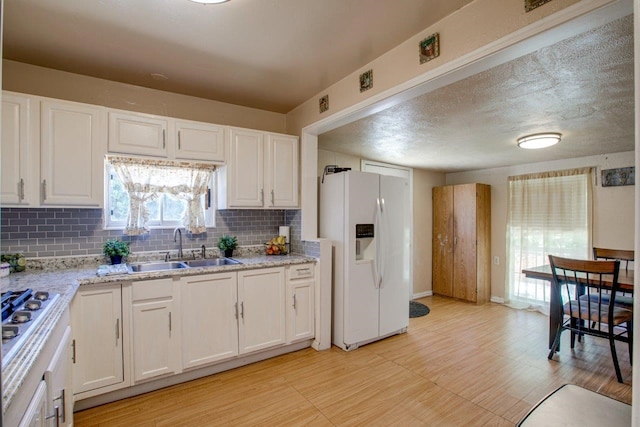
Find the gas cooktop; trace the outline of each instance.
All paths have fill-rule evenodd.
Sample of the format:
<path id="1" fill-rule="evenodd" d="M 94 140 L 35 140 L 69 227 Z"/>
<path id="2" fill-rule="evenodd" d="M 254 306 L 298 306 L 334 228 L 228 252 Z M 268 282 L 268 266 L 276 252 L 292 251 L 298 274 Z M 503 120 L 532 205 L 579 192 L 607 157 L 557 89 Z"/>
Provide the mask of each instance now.
<path id="1" fill-rule="evenodd" d="M 59 295 L 41 291 L 34 292 L 31 288 L 26 290 L 3 292 L 0 297 L 2 314 L 2 366 L 4 367 L 13 357 L 20 347 L 21 348 L 28 337 L 42 320 Z"/>

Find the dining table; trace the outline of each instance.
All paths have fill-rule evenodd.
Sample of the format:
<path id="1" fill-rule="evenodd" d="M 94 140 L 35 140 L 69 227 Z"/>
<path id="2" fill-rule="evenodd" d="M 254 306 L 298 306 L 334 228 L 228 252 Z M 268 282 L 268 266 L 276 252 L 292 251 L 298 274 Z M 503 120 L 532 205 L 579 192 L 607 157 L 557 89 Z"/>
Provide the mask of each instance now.
<path id="1" fill-rule="evenodd" d="M 556 292 L 550 291 L 549 336 L 549 349 L 552 347 L 558 327 L 563 321 L 560 311 L 560 302 Z M 521 271 L 526 277 L 530 278 L 549 281 L 551 283 L 553 280 L 551 266 L 547 264 L 530 268 L 526 268 Z M 618 276 L 618 282 L 621 291 L 627 293 L 633 293 L 634 285 L 634 273 L 633 269 L 626 269 L 620 268 Z M 605 284 L 612 285 L 613 275 L 604 275 L 603 280 Z M 558 351 L 560 347 L 558 344 Z"/>

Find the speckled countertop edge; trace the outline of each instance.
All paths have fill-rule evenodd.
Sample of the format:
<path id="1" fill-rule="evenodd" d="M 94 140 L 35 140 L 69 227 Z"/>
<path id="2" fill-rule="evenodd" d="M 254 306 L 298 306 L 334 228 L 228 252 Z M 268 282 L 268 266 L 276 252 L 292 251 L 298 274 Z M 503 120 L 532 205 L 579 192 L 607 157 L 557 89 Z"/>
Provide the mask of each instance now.
<path id="1" fill-rule="evenodd" d="M 2 292 L 30 288 L 36 291 L 46 291 L 60 294 L 60 298 L 56 301 L 47 315 L 31 334 L 22 347 L 2 369 L 2 413 L 5 414 L 47 341 L 51 332 L 60 318 L 67 309 L 80 286 L 86 286 L 126 281 L 133 281 L 176 276 L 189 276 L 227 271 L 235 271 L 300 264 L 318 261 L 314 257 L 293 254 L 284 256 L 262 256 L 234 257 L 240 264 L 211 267 L 201 267 L 163 271 L 104 276 L 96 276 L 97 266 L 60 270 L 30 270 L 20 273 L 14 273 L 0 279 L 0 288 Z"/>

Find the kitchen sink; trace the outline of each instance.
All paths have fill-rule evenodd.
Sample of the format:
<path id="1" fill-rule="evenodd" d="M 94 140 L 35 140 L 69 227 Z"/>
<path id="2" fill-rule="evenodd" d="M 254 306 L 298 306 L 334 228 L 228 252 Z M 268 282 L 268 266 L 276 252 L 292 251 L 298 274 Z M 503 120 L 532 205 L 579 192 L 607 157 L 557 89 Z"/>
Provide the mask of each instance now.
<path id="1" fill-rule="evenodd" d="M 135 273 L 149 272 L 178 269 L 186 268 L 190 267 L 186 263 L 177 261 L 171 262 L 157 262 L 141 263 L 129 264 L 131 271 Z"/>
<path id="2" fill-rule="evenodd" d="M 190 267 L 201 267 L 218 266 L 229 265 L 240 264 L 240 262 L 232 259 L 226 258 L 211 258 L 207 259 L 189 260 L 184 262 Z"/>

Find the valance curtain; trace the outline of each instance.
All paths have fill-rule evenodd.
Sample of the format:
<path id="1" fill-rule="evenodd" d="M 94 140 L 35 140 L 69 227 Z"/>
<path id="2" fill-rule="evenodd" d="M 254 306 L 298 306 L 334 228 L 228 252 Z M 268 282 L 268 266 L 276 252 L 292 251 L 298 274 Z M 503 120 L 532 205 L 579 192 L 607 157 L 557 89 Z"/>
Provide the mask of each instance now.
<path id="1" fill-rule="evenodd" d="M 575 169 L 509 177 L 508 190 L 507 255 L 507 283 L 509 288 L 508 297 L 510 305 L 537 309 L 543 312 L 548 312 L 549 290 L 549 282 L 525 278 L 521 269 L 548 264 L 548 254 L 565 257 L 588 259 L 590 255 L 592 227 L 592 168 Z"/>
<path id="2" fill-rule="evenodd" d="M 167 193 L 187 201 L 187 206 L 182 219 L 183 225 L 188 232 L 196 234 L 205 232 L 206 230 L 201 196 L 207 192 L 210 180 L 215 166 L 206 164 L 177 162 L 120 157 L 109 157 L 108 161 L 112 165 L 122 184 L 129 196 L 130 205 L 128 218 L 124 233 L 128 235 L 141 235 L 149 232 L 148 224 L 149 216 L 145 203 L 154 200 L 162 193 Z"/>

